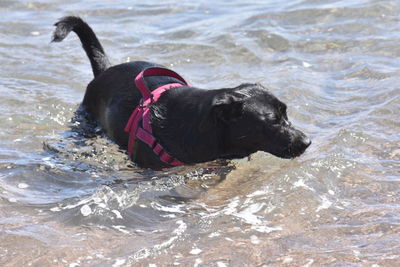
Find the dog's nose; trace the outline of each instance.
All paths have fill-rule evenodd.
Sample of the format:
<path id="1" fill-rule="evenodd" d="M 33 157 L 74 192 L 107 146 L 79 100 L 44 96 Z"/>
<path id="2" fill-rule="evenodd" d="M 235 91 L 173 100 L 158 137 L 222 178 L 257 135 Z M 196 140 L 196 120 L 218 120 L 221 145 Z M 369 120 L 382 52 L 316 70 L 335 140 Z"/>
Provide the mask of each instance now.
<path id="1" fill-rule="evenodd" d="M 296 130 L 296 133 L 297 135 L 293 142 L 291 147 L 290 148 L 290 149 L 292 153 L 291 157 L 296 157 L 302 154 L 311 144 L 311 140 L 302 132 L 298 130 Z"/>
<path id="2" fill-rule="evenodd" d="M 304 144 L 305 148 L 307 148 L 311 145 L 312 141 L 307 137 L 304 137 L 302 141 Z"/>

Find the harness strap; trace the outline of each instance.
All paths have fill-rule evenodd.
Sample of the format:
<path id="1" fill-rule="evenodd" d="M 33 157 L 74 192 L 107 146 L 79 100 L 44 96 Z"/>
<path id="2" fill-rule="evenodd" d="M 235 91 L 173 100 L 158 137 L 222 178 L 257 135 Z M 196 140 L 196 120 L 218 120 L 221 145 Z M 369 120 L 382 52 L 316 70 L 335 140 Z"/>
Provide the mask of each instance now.
<path id="1" fill-rule="evenodd" d="M 185 84 L 190 86 L 180 75 L 173 71 L 165 68 L 157 67 L 151 67 L 146 69 L 137 75 L 135 79 L 135 83 L 138 88 L 141 92 L 143 96 L 144 99 L 151 98 L 152 94 L 148 88 L 147 84 L 144 78 L 147 76 L 169 76 L 175 78 L 179 80 Z"/>
<path id="2" fill-rule="evenodd" d="M 146 101 L 142 104 L 145 105 L 149 105 L 156 102 L 163 93 L 171 88 L 183 86 L 182 84 L 178 83 L 170 83 L 172 84 L 167 84 L 162 86 L 151 92 L 152 97 L 151 97 Z M 152 133 L 152 129 L 150 123 L 150 110 L 151 109 L 147 108 L 144 110 L 143 117 L 143 128 L 149 132 Z"/>
<path id="3" fill-rule="evenodd" d="M 151 67 L 144 70 L 136 76 L 135 81 L 136 86 L 140 91 L 143 96 L 139 105 L 135 108 L 126 125 L 125 131 L 129 133 L 128 148 L 128 154 L 130 158 L 133 152 L 135 143 L 137 138 L 147 144 L 160 159 L 163 162 L 173 166 L 182 165 L 184 164 L 167 153 L 152 134 L 152 130 L 150 122 L 150 110 L 149 106 L 153 103 L 155 103 L 164 92 L 172 88 L 190 84 L 185 81 L 180 75 L 169 69 L 156 67 Z M 148 76 L 167 76 L 175 78 L 181 81 L 184 84 L 178 83 L 173 83 L 164 85 L 151 92 L 148 88 L 147 84 L 144 78 Z M 141 120 L 143 127 L 139 126 Z"/>

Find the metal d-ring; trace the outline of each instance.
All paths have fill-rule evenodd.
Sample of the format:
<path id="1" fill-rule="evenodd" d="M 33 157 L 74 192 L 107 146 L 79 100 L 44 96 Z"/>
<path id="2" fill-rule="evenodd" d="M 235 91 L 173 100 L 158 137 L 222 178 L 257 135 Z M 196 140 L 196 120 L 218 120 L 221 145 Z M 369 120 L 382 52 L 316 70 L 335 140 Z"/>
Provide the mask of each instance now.
<path id="1" fill-rule="evenodd" d="M 154 101 L 154 98 L 152 93 L 150 97 L 151 99 L 150 103 L 149 103 L 146 105 L 143 104 L 144 100 L 145 99 L 141 98 L 139 105 L 141 108 L 145 108 L 151 105 Z"/>

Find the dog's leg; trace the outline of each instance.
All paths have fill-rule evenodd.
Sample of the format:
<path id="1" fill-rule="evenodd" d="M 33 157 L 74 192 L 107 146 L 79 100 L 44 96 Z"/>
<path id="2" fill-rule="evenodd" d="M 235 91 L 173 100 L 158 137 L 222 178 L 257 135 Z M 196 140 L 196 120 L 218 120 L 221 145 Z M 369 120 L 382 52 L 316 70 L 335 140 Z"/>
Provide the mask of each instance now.
<path id="1" fill-rule="evenodd" d="M 56 28 L 53 34 L 52 42 L 61 42 L 72 30 L 76 33 L 80 39 L 83 47 L 91 63 L 92 69 L 95 77 L 105 70 L 110 67 L 110 63 L 105 53 L 103 48 L 92 29 L 81 18 L 73 16 L 68 16 L 63 18 L 55 24 Z"/>

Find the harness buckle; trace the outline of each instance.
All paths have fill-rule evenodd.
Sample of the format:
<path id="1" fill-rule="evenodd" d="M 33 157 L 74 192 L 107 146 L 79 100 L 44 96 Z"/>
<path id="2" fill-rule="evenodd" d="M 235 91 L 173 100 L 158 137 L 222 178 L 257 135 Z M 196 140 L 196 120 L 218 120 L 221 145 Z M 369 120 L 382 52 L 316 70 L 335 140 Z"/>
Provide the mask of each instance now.
<path id="1" fill-rule="evenodd" d="M 145 100 L 143 99 L 145 98 L 141 98 L 140 103 L 139 101 L 139 105 L 142 109 L 143 108 L 149 107 L 153 102 L 154 104 L 154 98 L 153 94 L 151 94 L 150 99 L 150 103 L 149 103 L 146 105 L 143 104 Z"/>

